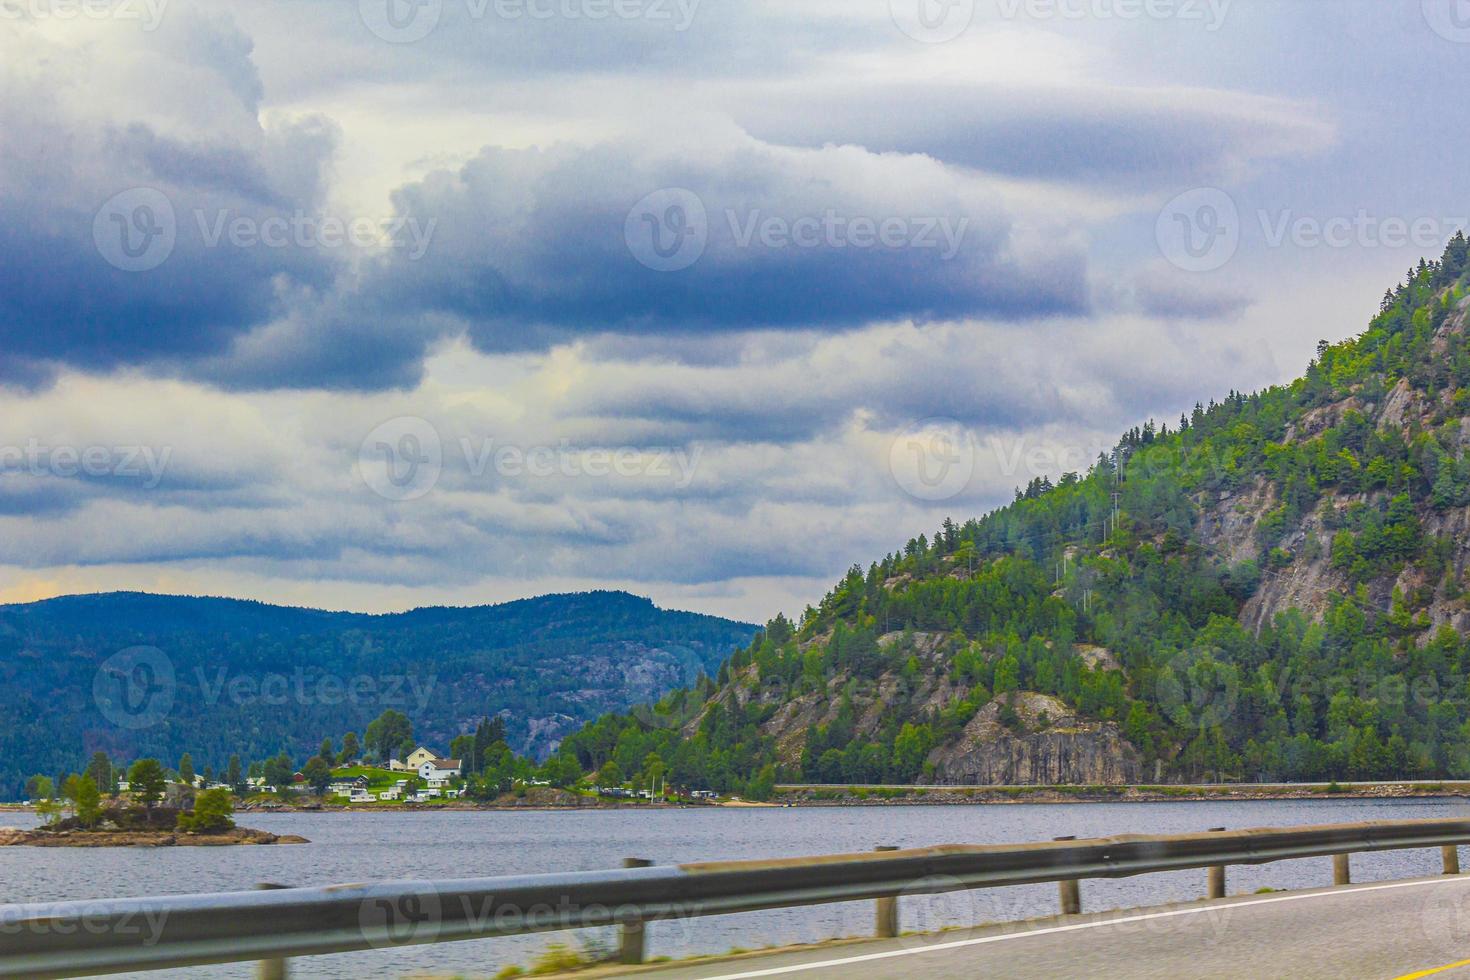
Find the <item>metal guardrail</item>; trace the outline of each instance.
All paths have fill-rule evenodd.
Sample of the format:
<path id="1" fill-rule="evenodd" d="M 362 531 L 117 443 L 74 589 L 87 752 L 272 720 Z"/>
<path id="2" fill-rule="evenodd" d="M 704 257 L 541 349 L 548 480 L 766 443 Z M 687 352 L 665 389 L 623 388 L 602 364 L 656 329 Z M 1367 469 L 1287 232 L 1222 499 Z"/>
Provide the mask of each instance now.
<path id="1" fill-rule="evenodd" d="M 1059 881 L 1063 912 L 1080 912 L 1079 880 L 1208 868 L 1210 897 L 1223 897 L 1225 865 L 1333 856 L 1335 884 L 1349 880 L 1348 856 L 1354 852 L 1440 847 L 1446 873 L 1458 873 L 1458 845 L 1470 844 L 1470 820 L 1417 820 L 1163 836 L 1136 836 L 983 846 L 960 845 L 778 860 L 709 862 L 603 871 L 439 881 L 404 881 L 212 894 L 0 906 L 0 976 L 34 978 L 77 976 L 253 960 L 268 961 L 272 976 L 284 976 L 289 957 L 612 925 L 622 926 L 623 961 L 641 961 L 645 922 L 876 898 L 878 935 L 895 934 L 898 896 Z"/>

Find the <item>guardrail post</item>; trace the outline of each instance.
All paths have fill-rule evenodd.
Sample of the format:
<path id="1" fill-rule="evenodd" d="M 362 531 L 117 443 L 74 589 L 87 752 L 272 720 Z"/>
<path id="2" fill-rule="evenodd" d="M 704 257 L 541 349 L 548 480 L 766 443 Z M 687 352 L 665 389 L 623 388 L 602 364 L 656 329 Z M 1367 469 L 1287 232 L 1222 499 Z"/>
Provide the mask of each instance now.
<path id="1" fill-rule="evenodd" d="M 894 896 L 879 898 L 875 900 L 875 937 L 880 938 L 896 938 L 899 934 L 899 921 L 898 898 Z M 894 846 L 879 846 L 874 849 L 880 852 L 889 852 L 899 850 Z"/>
<path id="2" fill-rule="evenodd" d="M 619 951 L 618 960 L 620 964 L 631 965 L 641 964 L 645 961 L 646 951 L 646 927 L 643 921 L 621 923 L 619 927 Z M 625 858 L 622 863 L 624 868 L 637 868 L 653 866 L 651 860 L 637 858 Z"/>
<path id="3" fill-rule="evenodd" d="M 1443 873 L 1447 875 L 1457 875 L 1460 873 L 1458 845 L 1444 845 L 1441 849 L 1442 853 L 1443 869 Z"/>
<path id="4" fill-rule="evenodd" d="M 1080 882 L 1075 879 L 1058 881 L 1059 901 L 1061 915 L 1075 915 L 1081 913 Z M 1054 841 L 1071 841 L 1076 840 L 1075 836 L 1054 837 Z"/>
<path id="5" fill-rule="evenodd" d="M 1345 853 L 1333 855 L 1333 885 L 1347 885 L 1351 883 L 1350 860 L 1350 854 Z"/>
<path id="6" fill-rule="evenodd" d="M 1226 869 L 1224 865 L 1216 865 L 1208 868 L 1207 877 L 1207 899 L 1220 899 L 1225 897 L 1226 881 Z M 1227 828 L 1221 827 L 1219 828 L 1210 828 L 1211 833 L 1223 832 Z"/>
<path id="7" fill-rule="evenodd" d="M 283 958 L 259 960 L 256 973 L 258 980 L 287 980 L 289 975 L 288 960 Z M 258 890 L 277 890 L 286 889 L 291 886 L 275 883 L 261 883 L 256 886 Z"/>

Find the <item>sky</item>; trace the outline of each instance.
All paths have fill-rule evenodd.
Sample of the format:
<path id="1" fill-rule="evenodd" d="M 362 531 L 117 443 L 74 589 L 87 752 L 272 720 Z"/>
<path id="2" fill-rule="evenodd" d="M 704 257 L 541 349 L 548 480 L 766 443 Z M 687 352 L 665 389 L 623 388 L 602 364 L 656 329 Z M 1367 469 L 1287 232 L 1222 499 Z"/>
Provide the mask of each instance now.
<path id="1" fill-rule="evenodd" d="M 1384 291 L 1467 222 L 1470 148 L 1470 2 L 1448 0 L 0 0 L 0 603 L 115 589 L 221 595 L 365 612 L 491 602 L 556 591 L 623 587 L 664 605 L 759 621 L 815 603 L 852 563 L 866 564 L 941 523 L 985 514 L 1034 478 L 1084 469 L 1128 427 L 1300 375 L 1318 342 L 1360 332 Z"/>

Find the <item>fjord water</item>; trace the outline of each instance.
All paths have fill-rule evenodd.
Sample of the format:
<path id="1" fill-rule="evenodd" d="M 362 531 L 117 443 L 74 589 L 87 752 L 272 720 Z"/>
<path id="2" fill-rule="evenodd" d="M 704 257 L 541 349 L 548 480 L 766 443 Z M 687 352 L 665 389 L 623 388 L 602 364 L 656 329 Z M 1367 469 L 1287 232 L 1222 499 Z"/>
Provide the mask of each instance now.
<path id="1" fill-rule="evenodd" d="M 5 903 L 250 889 L 260 881 L 307 885 L 399 878 L 453 878 L 617 867 L 623 856 L 649 858 L 660 864 L 697 860 L 793 856 L 868 850 L 875 846 L 1040 841 L 1063 835 L 1083 837 L 1381 820 L 1470 816 L 1470 802 L 1455 799 L 1116 804 L 1045 804 L 566 812 L 312 813 L 242 815 L 242 825 L 308 837 L 309 846 L 127 849 L 0 849 L 0 879 Z M 504 964 L 527 964 L 551 942 L 611 942 L 610 929 L 431 945 L 295 960 L 292 976 L 338 978 L 444 975 L 491 976 Z M 681 956 L 870 933 L 872 903 L 845 904 L 653 924 L 649 955 Z M 1053 914 L 1055 885 L 1037 885 L 902 900 L 903 929 L 924 929 Z M 1199 897 L 1205 885 L 1201 871 L 1082 883 L 1085 909 L 1126 908 Z M 1331 883 L 1330 861 L 1326 858 L 1229 869 L 1228 892 L 1233 895 L 1263 888 L 1305 888 Z M 1437 849 L 1353 856 L 1355 881 L 1429 876 L 1441 871 Z M 146 974 L 153 977 L 249 977 L 251 964 Z M 3 813 L 0 826 L 32 826 L 29 814 Z"/>

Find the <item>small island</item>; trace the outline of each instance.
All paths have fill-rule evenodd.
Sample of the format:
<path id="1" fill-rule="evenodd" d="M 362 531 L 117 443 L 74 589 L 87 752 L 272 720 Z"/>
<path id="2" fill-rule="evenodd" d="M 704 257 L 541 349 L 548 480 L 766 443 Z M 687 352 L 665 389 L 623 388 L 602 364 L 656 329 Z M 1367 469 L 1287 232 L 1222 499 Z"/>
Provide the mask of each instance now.
<path id="1" fill-rule="evenodd" d="M 227 789 L 210 789 L 187 794 L 174 805 L 163 805 L 165 782 L 163 768 L 155 759 L 136 762 L 129 774 L 132 787 L 130 798 L 115 797 L 105 804 L 95 779 L 75 774 L 65 780 L 60 800 L 47 798 L 37 803 L 37 812 L 45 822 L 35 829 L 0 828 L 0 846 L 87 847 L 134 847 L 256 845 L 307 843 L 305 838 L 237 827 L 233 819 L 233 796 Z"/>

